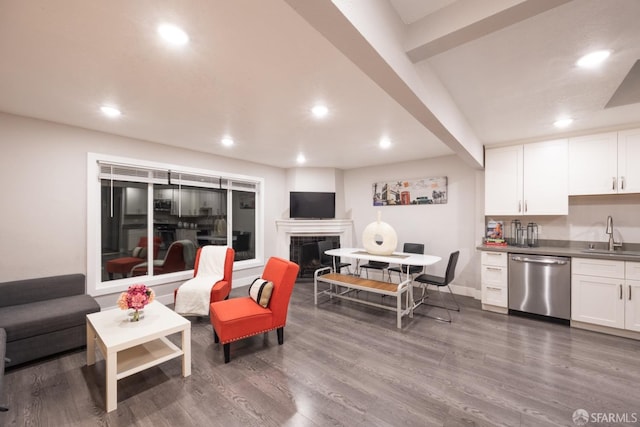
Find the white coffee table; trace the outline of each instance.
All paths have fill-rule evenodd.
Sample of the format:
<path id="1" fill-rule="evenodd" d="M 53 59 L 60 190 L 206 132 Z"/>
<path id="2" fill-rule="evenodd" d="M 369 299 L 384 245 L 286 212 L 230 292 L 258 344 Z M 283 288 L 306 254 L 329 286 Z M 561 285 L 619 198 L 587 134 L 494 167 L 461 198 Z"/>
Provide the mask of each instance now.
<path id="1" fill-rule="evenodd" d="M 144 318 L 137 322 L 129 322 L 128 312 L 118 309 L 108 310 L 87 315 L 87 365 L 96 364 L 96 341 L 106 361 L 106 411 L 111 412 L 117 408 L 117 380 L 131 375 L 174 358 L 182 356 L 182 373 L 185 378 L 191 374 L 191 323 L 186 319 L 155 300 L 144 308 Z M 182 332 L 181 349 L 167 339 L 167 335 Z"/>

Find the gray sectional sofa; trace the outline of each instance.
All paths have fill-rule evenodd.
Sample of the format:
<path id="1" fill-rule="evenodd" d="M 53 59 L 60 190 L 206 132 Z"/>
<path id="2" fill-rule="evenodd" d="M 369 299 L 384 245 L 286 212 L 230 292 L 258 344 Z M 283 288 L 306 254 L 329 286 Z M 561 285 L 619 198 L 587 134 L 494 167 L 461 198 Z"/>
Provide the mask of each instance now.
<path id="1" fill-rule="evenodd" d="M 86 315 L 90 313 L 100 311 L 100 307 L 93 297 L 85 294 L 85 276 L 81 274 L 64 275 L 0 283 L 0 327 L 6 331 L 6 357 L 10 360 L 5 365 L 9 367 L 68 350 L 86 346 Z M 0 388 L 0 399 L 3 394 Z"/>

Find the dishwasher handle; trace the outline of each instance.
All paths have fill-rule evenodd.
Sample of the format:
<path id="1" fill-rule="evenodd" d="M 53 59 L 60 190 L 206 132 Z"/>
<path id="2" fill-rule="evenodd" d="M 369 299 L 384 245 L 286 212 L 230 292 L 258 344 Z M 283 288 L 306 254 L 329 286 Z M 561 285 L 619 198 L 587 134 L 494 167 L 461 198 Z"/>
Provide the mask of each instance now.
<path id="1" fill-rule="evenodd" d="M 568 261 L 557 259 L 544 259 L 534 258 L 519 256 L 512 256 L 510 260 L 521 262 L 535 263 L 539 264 L 564 265 L 568 263 Z"/>

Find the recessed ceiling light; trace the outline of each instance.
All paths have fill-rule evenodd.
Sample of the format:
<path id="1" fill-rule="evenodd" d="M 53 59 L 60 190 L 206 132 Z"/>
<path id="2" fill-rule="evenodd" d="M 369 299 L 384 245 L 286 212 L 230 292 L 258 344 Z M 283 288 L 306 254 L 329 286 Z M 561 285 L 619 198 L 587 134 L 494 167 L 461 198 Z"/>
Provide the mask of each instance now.
<path id="1" fill-rule="evenodd" d="M 387 138 L 382 138 L 379 143 L 380 148 L 385 149 L 386 149 L 390 148 L 391 144 L 391 141 Z"/>
<path id="2" fill-rule="evenodd" d="M 179 46 L 184 45 L 189 41 L 189 37 L 183 30 L 176 26 L 171 24 L 160 24 L 157 30 L 160 35 L 164 40 L 173 45 Z"/>
<path id="3" fill-rule="evenodd" d="M 300 153 L 297 157 L 296 160 L 298 164 L 302 164 L 306 162 L 306 158 L 305 158 L 304 154 Z"/>
<path id="4" fill-rule="evenodd" d="M 228 147 L 234 145 L 234 142 L 232 138 L 228 137 L 223 137 L 225 138 L 222 138 L 221 142 L 223 145 Z"/>
<path id="5" fill-rule="evenodd" d="M 573 120 L 572 118 L 563 118 L 554 122 L 554 126 L 558 128 L 565 128 L 572 124 Z"/>
<path id="6" fill-rule="evenodd" d="M 319 104 L 315 106 L 314 106 L 311 111 L 316 118 L 323 118 L 327 115 L 329 110 L 328 109 L 325 105 L 321 105 Z"/>
<path id="7" fill-rule="evenodd" d="M 603 62 L 610 56 L 611 52 L 610 50 L 598 50 L 600 51 L 595 51 L 581 57 L 576 63 L 577 66 L 584 68 L 594 68 L 598 66 Z"/>
<path id="8" fill-rule="evenodd" d="M 118 109 L 114 107 L 110 106 L 101 106 L 100 109 L 102 113 L 109 117 L 115 118 L 121 115 L 121 111 Z"/>

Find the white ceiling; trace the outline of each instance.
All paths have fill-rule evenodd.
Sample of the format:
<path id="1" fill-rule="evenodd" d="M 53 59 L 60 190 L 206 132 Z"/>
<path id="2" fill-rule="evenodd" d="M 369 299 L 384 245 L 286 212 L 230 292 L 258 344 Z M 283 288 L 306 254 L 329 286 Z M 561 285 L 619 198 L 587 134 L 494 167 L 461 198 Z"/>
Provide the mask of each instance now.
<path id="1" fill-rule="evenodd" d="M 539 0 L 439 0 L 394 0 L 353 4 L 346 0 L 253 0 L 129 1 L 89 2 L 82 0 L 0 1 L 0 111 L 287 168 L 296 166 L 297 153 L 305 154 L 309 166 L 347 169 L 458 153 L 463 156 L 472 142 L 491 144 L 557 136 L 552 123 L 559 115 L 570 115 L 577 121 L 567 132 L 580 133 L 601 129 L 640 126 L 640 103 L 607 109 L 603 108 L 640 55 L 640 1 L 616 0 L 615 5 L 599 0 L 546 0 L 559 5 L 541 13 Z M 378 33 L 386 38 L 367 35 L 369 60 L 363 60 L 362 42 L 359 50 L 320 28 L 319 21 L 354 39 L 333 12 L 338 6 L 363 35 L 367 15 L 346 7 L 378 7 L 386 20 Z M 155 26 L 166 20 L 184 28 L 192 39 L 184 49 L 167 48 L 157 37 Z M 601 70 L 586 72 L 573 66 L 579 56 L 595 48 L 613 48 L 614 54 Z M 104 103 L 118 104 L 124 115 L 116 120 L 104 118 L 97 109 Z M 322 121 L 312 119 L 308 110 L 318 101 L 326 102 L 331 114 Z M 381 150 L 376 145 L 382 136 L 392 140 L 391 150 Z M 218 141 L 227 134 L 237 142 L 232 148 L 222 147 Z M 319 7 L 326 16 L 313 16 L 303 8 Z M 384 61 L 370 61 L 371 55 L 379 55 Z M 409 88 L 416 96 L 405 96 Z"/>

